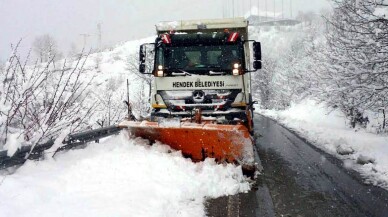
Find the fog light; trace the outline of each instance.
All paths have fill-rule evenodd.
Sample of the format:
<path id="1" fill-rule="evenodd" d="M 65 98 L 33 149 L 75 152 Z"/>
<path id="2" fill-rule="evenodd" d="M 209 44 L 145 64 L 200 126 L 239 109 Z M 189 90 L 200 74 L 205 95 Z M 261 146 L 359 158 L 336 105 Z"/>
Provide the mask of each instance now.
<path id="1" fill-rule="evenodd" d="M 158 71 L 157 72 L 157 76 L 159 77 L 163 77 L 164 76 L 164 72 L 160 70 Z"/>
<path id="2" fill-rule="evenodd" d="M 239 75 L 240 74 L 238 69 L 233 69 L 233 75 Z"/>

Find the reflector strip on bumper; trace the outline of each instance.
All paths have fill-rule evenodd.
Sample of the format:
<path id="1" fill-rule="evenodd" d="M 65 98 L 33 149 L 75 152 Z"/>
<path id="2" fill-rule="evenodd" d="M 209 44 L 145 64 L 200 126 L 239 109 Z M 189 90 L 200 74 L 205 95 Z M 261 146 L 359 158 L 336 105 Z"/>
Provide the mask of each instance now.
<path id="1" fill-rule="evenodd" d="M 163 109 L 167 108 L 167 106 L 163 104 L 152 104 L 152 107 L 155 108 L 159 109 Z"/>

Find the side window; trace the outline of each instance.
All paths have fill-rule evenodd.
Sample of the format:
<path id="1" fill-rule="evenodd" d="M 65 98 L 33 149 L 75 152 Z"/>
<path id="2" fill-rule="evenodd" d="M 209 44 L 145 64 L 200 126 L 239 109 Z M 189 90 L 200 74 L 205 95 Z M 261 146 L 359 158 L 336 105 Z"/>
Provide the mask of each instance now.
<path id="1" fill-rule="evenodd" d="M 159 46 L 157 53 L 157 63 L 158 65 L 162 65 L 166 64 L 164 62 L 164 49 L 160 47 Z"/>

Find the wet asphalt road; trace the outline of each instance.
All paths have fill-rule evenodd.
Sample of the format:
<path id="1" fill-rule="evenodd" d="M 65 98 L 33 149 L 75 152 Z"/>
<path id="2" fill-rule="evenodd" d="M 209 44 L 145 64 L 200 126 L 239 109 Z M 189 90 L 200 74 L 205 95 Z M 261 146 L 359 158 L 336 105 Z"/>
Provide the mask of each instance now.
<path id="1" fill-rule="evenodd" d="M 355 172 L 345 169 L 341 161 L 319 150 L 282 126 L 267 118 L 256 115 L 255 120 L 255 127 L 257 136 L 256 147 L 259 160 L 263 168 L 262 173 L 257 180 L 257 188 L 247 193 L 209 200 L 207 206 L 208 216 L 245 216 L 249 217 L 264 216 L 347 216 L 353 217 L 376 216 L 388 216 L 388 191 L 374 186 L 364 184 L 361 177 Z"/>

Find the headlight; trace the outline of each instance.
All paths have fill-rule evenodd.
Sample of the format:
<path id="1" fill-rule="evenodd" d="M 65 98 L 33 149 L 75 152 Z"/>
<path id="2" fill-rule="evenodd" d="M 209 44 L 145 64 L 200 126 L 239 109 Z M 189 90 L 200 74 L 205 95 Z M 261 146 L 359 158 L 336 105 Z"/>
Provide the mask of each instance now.
<path id="1" fill-rule="evenodd" d="M 157 77 L 163 77 L 164 75 L 163 66 L 162 65 L 158 65 L 156 74 L 154 75 Z"/>
<path id="2" fill-rule="evenodd" d="M 240 69 L 239 71 L 240 64 L 236 63 L 234 63 L 233 65 L 233 69 L 232 71 L 233 75 L 236 75 L 234 76 L 240 75 Z"/>

